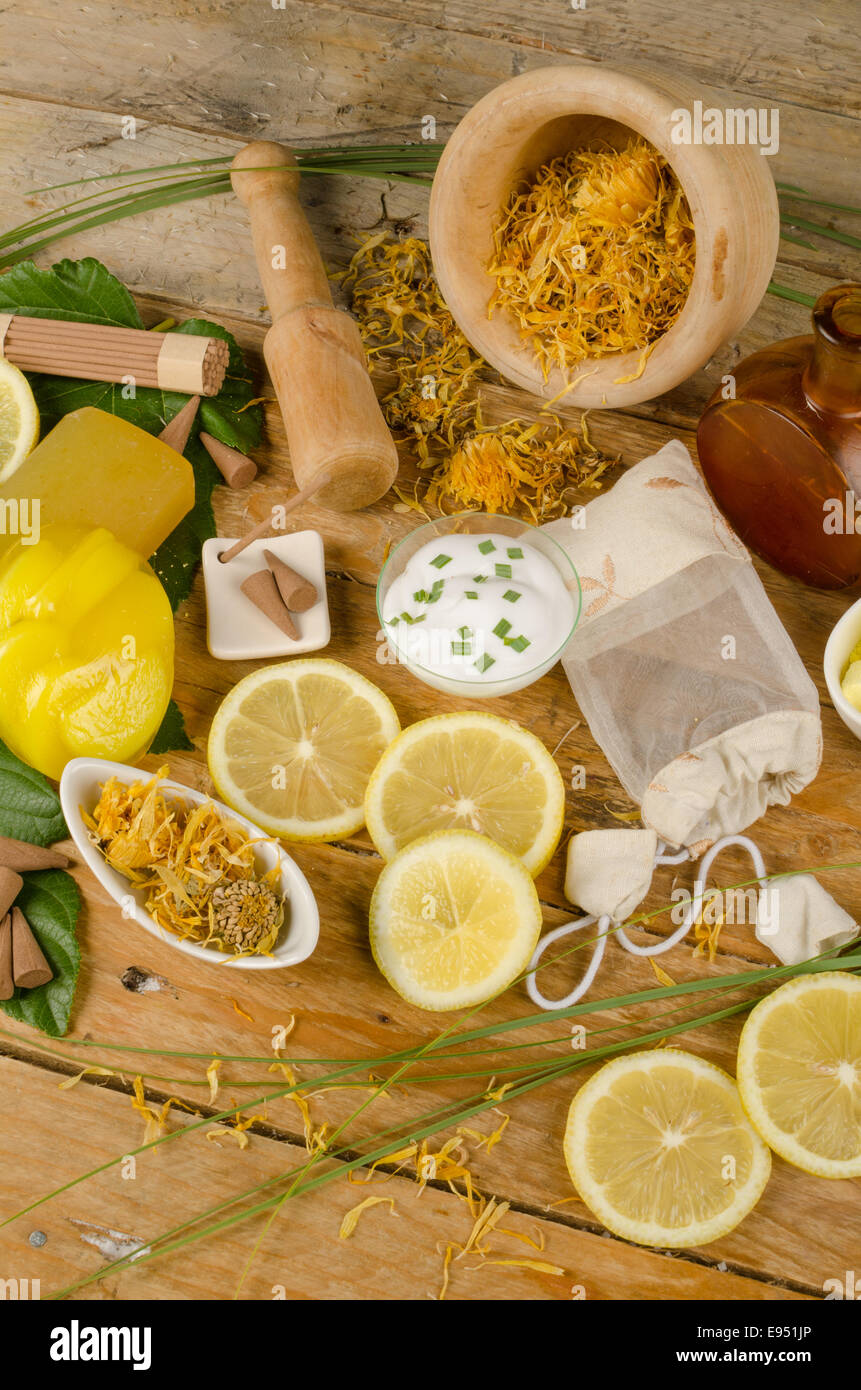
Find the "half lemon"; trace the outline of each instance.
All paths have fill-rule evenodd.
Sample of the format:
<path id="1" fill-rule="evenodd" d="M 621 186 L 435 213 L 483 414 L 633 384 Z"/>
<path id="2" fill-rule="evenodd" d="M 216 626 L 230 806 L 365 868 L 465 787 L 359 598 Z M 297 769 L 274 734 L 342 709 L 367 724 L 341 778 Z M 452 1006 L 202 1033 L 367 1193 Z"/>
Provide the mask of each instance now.
<path id="1" fill-rule="evenodd" d="M 34 396 L 27 380 L 22 372 L 5 358 L 0 357 L 0 484 L 11 478 L 38 442 L 40 425 L 39 415 Z"/>
<path id="2" fill-rule="evenodd" d="M 738 1082 L 744 1108 L 763 1139 L 784 1159 L 810 1173 L 827 1178 L 861 1177 L 861 979 L 844 972 L 826 972 L 791 980 L 757 1003 L 742 1029 L 738 1055 Z"/>
<path id="3" fill-rule="evenodd" d="M 408 1001 L 424 1009 L 441 1011 L 467 1007 L 483 1002 L 502 990 L 526 969 L 540 934 L 542 914 L 534 883 L 522 863 L 502 847 L 471 831 L 449 830 L 418 839 L 386 865 L 375 888 L 370 908 L 370 942 L 375 961 L 391 985 Z"/>
<path id="4" fill-rule="evenodd" d="M 290 840 L 331 841 L 355 833 L 364 822 L 364 794 L 373 768 L 401 726 L 391 702 L 372 682 L 342 663 L 327 659 L 307 659 L 262 668 L 241 680 L 222 702 L 213 722 L 208 745 L 208 766 L 221 799 L 269 833 Z"/>
<path id="5" fill-rule="evenodd" d="M 466 712 L 434 716 L 408 727 L 385 752 L 369 783 L 366 799 L 366 824 L 379 853 L 388 860 L 419 837 L 449 829 L 468 829 L 491 838 L 520 860 L 534 877 L 548 863 L 558 844 L 564 823 L 565 795 L 563 779 L 551 755 L 536 736 L 510 721 L 491 714 Z"/>
<path id="6" fill-rule="evenodd" d="M 758 1201 L 770 1174 L 770 1152 L 744 1114 L 735 1081 L 719 1067 L 683 1051 L 663 1048 L 619 1057 L 603 1066 L 578 1092 L 571 1104 L 563 1146 L 571 1178 L 582 1199 L 608 1230 L 634 1243 L 661 1248 L 687 1248 L 712 1242 L 737 1226 Z"/>

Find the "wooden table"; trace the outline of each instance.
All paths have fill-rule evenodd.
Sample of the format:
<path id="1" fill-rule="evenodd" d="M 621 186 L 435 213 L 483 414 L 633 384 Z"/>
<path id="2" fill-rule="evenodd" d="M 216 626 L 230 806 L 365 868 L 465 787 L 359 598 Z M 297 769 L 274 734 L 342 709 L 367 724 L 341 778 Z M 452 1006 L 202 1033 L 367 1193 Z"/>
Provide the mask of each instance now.
<path id="1" fill-rule="evenodd" d="M 444 7 L 418 0 L 394 8 L 383 0 L 326 3 L 166 0 L 93 0 L 72 8 L 31 0 L 0 13 L 0 147 L 5 153 L 3 225 L 27 216 L 24 189 L 90 173 L 222 153 L 257 135 L 318 144 L 372 131 L 380 138 L 418 139 L 423 116 L 434 115 L 442 139 L 478 97 L 513 73 L 574 58 L 650 64 L 731 88 L 744 104 L 780 106 L 780 147 L 773 174 L 840 202 L 856 195 L 861 131 L 850 0 L 730 0 L 728 7 L 693 6 L 680 0 L 619 0 L 572 9 L 560 0 L 454 0 Z M 322 909 L 320 948 L 307 964 L 285 973 L 214 975 L 125 922 L 86 871 L 76 872 L 86 902 L 79 931 L 84 960 L 70 1036 L 204 1054 L 197 1063 L 51 1042 L 5 1020 L 0 1063 L 0 1209 L 3 1215 L 143 1142 L 143 1120 L 129 1102 L 130 1080 L 140 1069 L 151 1106 L 174 1096 L 207 1114 L 254 1094 L 262 1068 L 224 1062 L 219 1097 L 211 1105 L 204 1070 L 211 1054 L 269 1054 L 273 1030 L 297 1020 L 286 1051 L 300 1055 L 368 1057 L 434 1036 L 440 1021 L 405 1005 L 377 973 L 367 946 L 367 908 L 380 863 L 364 833 L 344 843 L 295 850 Z M 857 1267 L 858 1184 L 817 1180 L 778 1162 L 756 1211 L 733 1234 L 703 1249 L 670 1256 L 609 1239 L 572 1192 L 560 1151 L 564 1118 L 576 1081 L 568 1077 L 511 1104 L 509 1128 L 490 1153 L 467 1138 L 470 1167 L 480 1191 L 512 1205 L 503 1225 L 544 1245 L 541 1258 L 564 1274 L 466 1259 L 452 1263 L 449 1297 L 465 1299 L 737 1299 L 821 1299 L 825 1280 Z M 304 1128 L 294 1102 L 269 1103 L 245 1150 L 215 1123 L 139 1159 L 135 1180 L 115 1166 L 0 1231 L 0 1276 L 40 1279 L 43 1295 L 102 1268 L 110 1257 L 302 1161 Z M 380 1187 L 358 1188 L 343 1178 L 290 1204 L 264 1237 L 242 1291 L 245 1298 L 421 1299 L 438 1295 L 446 1242 L 463 1242 L 473 1222 L 466 1204 L 443 1183 L 397 1174 Z M 266 323 L 242 207 L 224 197 L 83 234 L 60 247 L 63 255 L 97 255 L 138 294 L 147 323 L 204 312 L 235 332 L 270 397 L 259 353 Z M 826 756 L 818 779 L 786 809 L 771 810 L 756 831 L 772 871 L 858 857 L 860 751 L 827 700 L 820 671 L 824 641 L 848 598 L 806 590 L 760 566 L 761 577 L 821 693 Z M 343 518 L 309 507 L 306 520 L 325 536 L 334 634 L 327 654 L 348 661 L 389 693 L 404 723 L 465 704 L 431 692 L 395 666 L 378 664 L 373 584 L 387 546 L 414 523 L 387 503 Z M 625 413 L 594 412 L 590 424 L 594 439 L 629 465 L 675 436 L 693 450 L 697 416 L 720 376 L 753 348 L 807 329 L 806 310 L 768 296 L 749 325 L 696 376 L 666 397 Z M 568 797 L 567 830 L 603 825 L 631 808 L 583 722 L 559 667 L 533 688 L 498 702 L 498 712 L 529 724 L 556 753 L 564 776 L 583 764 L 587 786 Z M 180 1251 L 88 1285 L 84 1298 L 226 1299 L 263 1225 L 259 1216 Z M 345 263 L 358 236 L 389 226 L 425 233 L 428 197 L 416 189 L 345 180 L 308 182 L 304 201 L 330 264 Z M 197 751 L 169 759 L 176 778 L 209 787 L 203 749 L 219 699 L 254 665 L 216 662 L 205 651 L 202 585 L 177 617 L 177 694 Z M 247 494 L 215 493 L 219 530 L 237 535 L 292 485 L 282 425 L 270 399 L 260 477 Z M 810 293 L 859 273 L 849 252 L 831 243 L 814 252 L 782 242 L 778 279 Z M 378 1101 L 350 1133 L 367 1134 L 432 1107 L 427 1086 Z M 713 970 L 726 973 L 770 959 L 747 926 L 725 927 Z M 654 984 L 651 967 L 610 944 L 601 989 L 607 996 Z M 684 1036 L 682 1044 L 732 1069 L 738 1028 L 729 1023 Z M 537 882 L 548 927 L 568 919 L 560 852 Z M 490 381 L 481 393 L 487 418 L 534 417 L 534 401 Z M 312 1122 L 333 1124 L 357 1103 L 354 1091 L 311 1099 Z M 352 1240 L 338 1240 L 342 1215 L 370 1190 L 395 1199 L 366 1212 Z M 830 874 L 827 887 L 854 913 L 861 911 L 861 871 Z M 686 943 L 661 961 L 676 980 L 709 970 Z M 489 1021 L 529 1011 L 520 987 L 485 1011 Z M 536 1254 L 510 1233 L 492 1239 L 499 1261 Z M 86 1063 L 111 1068 L 63 1091 L 59 1083 Z M 747 876 L 748 864 L 730 853 L 720 868 L 724 883 Z M 663 876 L 647 905 L 666 902 L 671 880 Z M 475 1126 L 489 1134 L 500 1121 L 490 1110 Z M 48 1236 L 40 1249 L 28 1242 L 35 1229 Z"/>

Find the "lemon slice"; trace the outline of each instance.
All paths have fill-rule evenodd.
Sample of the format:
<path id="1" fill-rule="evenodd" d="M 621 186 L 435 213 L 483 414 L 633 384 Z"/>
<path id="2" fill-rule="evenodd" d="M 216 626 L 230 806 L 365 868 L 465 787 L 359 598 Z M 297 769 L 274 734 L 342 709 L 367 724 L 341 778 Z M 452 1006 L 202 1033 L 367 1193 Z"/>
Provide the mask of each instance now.
<path id="1" fill-rule="evenodd" d="M 221 704 L 212 725 L 208 748 L 209 769 L 222 800 L 271 834 L 292 840 L 332 840 L 355 833 L 364 823 L 363 799 L 371 771 L 401 726 L 390 700 L 371 682 L 344 664 L 328 659 L 295 660 L 256 671 L 239 682 Z"/>
<path id="2" fill-rule="evenodd" d="M 566 1161 L 573 1182 L 584 1202 L 610 1231 L 635 1243 L 663 1248 L 684 1248 L 709 1243 L 733 1229 L 753 1208 L 765 1187 L 770 1171 L 770 1153 L 745 1116 L 735 1082 L 727 1073 L 710 1063 L 680 1050 L 658 1049 L 619 1057 L 604 1066 L 579 1090 L 570 1107 L 564 1143 Z"/>
<path id="3" fill-rule="evenodd" d="M 33 394 L 23 372 L 0 356 L 0 483 L 4 482 L 14 474 L 37 443 L 39 436 L 39 414 Z"/>
<path id="4" fill-rule="evenodd" d="M 373 893 L 370 912 L 370 940 L 375 961 L 391 985 L 407 1000 L 427 1010 L 451 1010 L 480 1003 L 498 993 L 526 969 L 541 930 L 541 909 L 533 881 L 521 862 L 499 845 L 470 831 L 450 830 L 416 840 L 385 867 Z"/>
<path id="5" fill-rule="evenodd" d="M 450 828 L 467 828 L 493 839 L 522 861 L 534 876 L 548 863 L 558 843 L 564 822 L 565 794 L 562 776 L 540 739 L 514 723 L 491 714 L 463 712 L 436 716 L 410 726 L 391 745 L 375 770 L 366 797 L 366 824 L 377 849 L 386 860 L 419 837 Z"/>
<path id="6" fill-rule="evenodd" d="M 810 1173 L 827 1178 L 861 1177 L 861 980 L 847 973 L 828 972 L 791 980 L 759 1002 L 748 1017 L 740 1038 L 737 1072 L 741 1098 L 748 1115 L 763 1139 L 784 1159 Z"/>

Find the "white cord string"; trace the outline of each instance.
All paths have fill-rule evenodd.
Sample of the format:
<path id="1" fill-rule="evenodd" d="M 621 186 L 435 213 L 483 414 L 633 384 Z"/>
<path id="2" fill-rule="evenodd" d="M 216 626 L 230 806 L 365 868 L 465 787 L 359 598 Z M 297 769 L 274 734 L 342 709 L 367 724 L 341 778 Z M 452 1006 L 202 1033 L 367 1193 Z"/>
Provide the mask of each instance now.
<path id="1" fill-rule="evenodd" d="M 540 941 L 531 959 L 525 985 L 530 997 L 540 1008 L 550 1011 L 571 1006 L 581 998 L 593 983 L 604 956 L 607 936 L 612 927 L 611 917 L 588 915 L 554 929 Z M 554 1001 L 547 999 L 537 987 L 535 972 L 545 949 L 554 942 L 597 921 L 598 937 L 588 968 L 574 990 L 562 999 Z M 767 877 L 763 856 L 754 841 L 743 835 L 722 837 L 713 844 L 700 861 L 692 898 L 686 909 L 682 923 L 670 936 L 651 946 L 640 946 L 631 941 L 622 927 L 615 928 L 616 938 L 625 950 L 636 956 L 651 957 L 664 953 L 680 942 L 688 933 L 704 899 L 708 875 L 716 857 L 728 847 L 735 846 L 746 850 L 751 857 L 760 889 L 765 889 Z M 687 849 L 668 856 L 665 843 L 659 840 L 653 867 L 682 864 L 691 857 Z"/>
<path id="2" fill-rule="evenodd" d="M 611 926 L 610 916 L 597 917 L 588 915 L 552 930 L 541 939 L 530 961 L 526 984 L 527 991 L 533 1002 L 543 1009 L 550 1011 L 571 1006 L 582 997 L 594 981 L 604 956 L 608 931 Z M 535 972 L 541 957 L 548 946 L 555 941 L 594 923 L 598 925 L 598 934 L 595 946 L 588 968 L 576 987 L 570 994 L 559 1000 L 550 1000 L 539 990 L 535 977 Z"/>

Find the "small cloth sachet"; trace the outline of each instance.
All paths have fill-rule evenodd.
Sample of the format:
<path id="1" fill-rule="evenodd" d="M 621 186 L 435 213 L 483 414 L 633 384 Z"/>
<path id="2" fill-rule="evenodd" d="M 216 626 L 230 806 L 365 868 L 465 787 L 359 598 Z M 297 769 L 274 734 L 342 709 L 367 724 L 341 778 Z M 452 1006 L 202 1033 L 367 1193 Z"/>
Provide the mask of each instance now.
<path id="1" fill-rule="evenodd" d="M 569 840 L 565 887 L 565 896 L 586 912 L 597 917 L 608 916 L 616 923 L 624 922 L 645 897 L 651 884 L 657 847 L 657 834 L 650 829 L 599 829 L 578 833 Z"/>
<path id="2" fill-rule="evenodd" d="M 757 914 L 756 937 L 786 965 L 794 965 L 843 946 L 859 933 L 857 924 L 811 874 L 802 874 L 770 881 L 760 894 Z"/>

